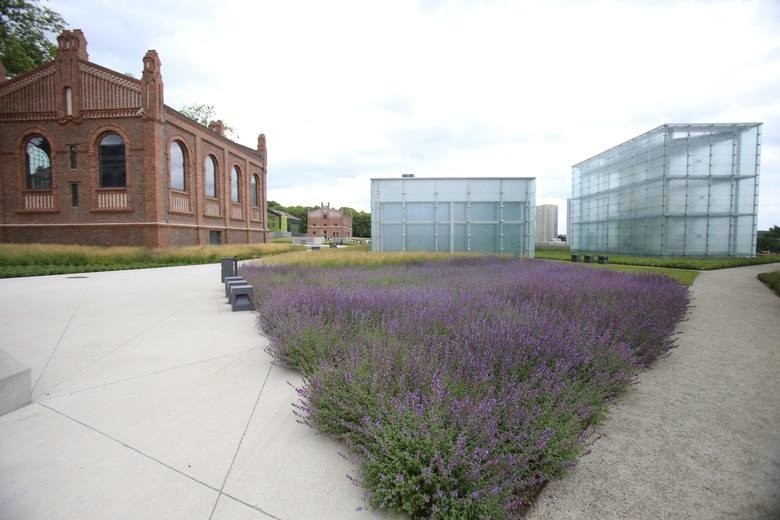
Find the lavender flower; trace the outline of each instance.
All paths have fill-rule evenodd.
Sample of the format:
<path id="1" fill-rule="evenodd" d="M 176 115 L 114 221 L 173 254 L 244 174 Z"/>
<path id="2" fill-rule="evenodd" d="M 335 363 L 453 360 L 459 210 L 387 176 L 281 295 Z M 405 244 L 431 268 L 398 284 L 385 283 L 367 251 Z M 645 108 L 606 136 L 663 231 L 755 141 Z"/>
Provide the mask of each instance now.
<path id="1" fill-rule="evenodd" d="M 541 485 L 572 465 L 582 448 L 586 430 L 602 417 L 607 402 L 633 381 L 638 371 L 672 348 L 675 325 L 685 315 L 689 302 L 688 289 L 661 275 L 635 275 L 548 262 L 508 260 L 484 257 L 416 265 L 375 268 L 308 268 L 289 266 L 243 266 L 242 273 L 257 289 L 259 329 L 269 340 L 272 357 L 303 372 L 305 381 L 295 411 L 301 421 L 344 440 L 360 463 L 360 478 L 374 506 L 419 517 L 513 518 L 522 512 Z"/>

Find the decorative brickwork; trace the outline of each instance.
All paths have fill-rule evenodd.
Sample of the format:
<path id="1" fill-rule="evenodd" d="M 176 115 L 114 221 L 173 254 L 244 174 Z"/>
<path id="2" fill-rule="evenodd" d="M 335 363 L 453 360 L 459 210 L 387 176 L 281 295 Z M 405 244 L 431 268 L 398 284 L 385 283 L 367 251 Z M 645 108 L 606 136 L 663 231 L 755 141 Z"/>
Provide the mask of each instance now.
<path id="1" fill-rule="evenodd" d="M 81 30 L 61 33 L 57 57 L 51 62 L 10 80 L 0 82 L 0 242 L 34 242 L 106 245 L 142 245 L 158 247 L 209 243 L 209 231 L 220 231 L 224 243 L 266 242 L 267 154 L 264 134 L 259 136 L 256 150 L 225 139 L 220 123 L 212 131 L 163 104 L 164 90 L 159 55 L 151 49 L 144 55 L 141 81 L 88 61 L 87 42 Z M 172 189 L 169 152 L 174 139 L 184 152 L 184 189 Z M 210 155 L 216 166 L 216 197 L 205 196 L 204 159 Z M 230 170 L 235 164 L 241 172 L 239 203 L 231 203 Z M 251 192 L 254 175 L 257 194 Z"/>

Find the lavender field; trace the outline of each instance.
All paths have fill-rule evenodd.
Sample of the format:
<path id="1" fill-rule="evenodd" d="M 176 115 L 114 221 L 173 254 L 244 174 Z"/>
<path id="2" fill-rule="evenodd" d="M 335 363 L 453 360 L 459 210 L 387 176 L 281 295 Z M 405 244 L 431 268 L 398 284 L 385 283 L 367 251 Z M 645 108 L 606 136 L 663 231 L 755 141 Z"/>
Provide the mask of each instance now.
<path id="1" fill-rule="evenodd" d="M 543 484 L 575 462 L 590 427 L 602 418 L 608 400 L 623 391 L 641 369 L 672 348 L 675 325 L 685 315 L 689 300 L 687 288 L 663 275 L 635 275 L 548 262 L 484 258 L 463 258 L 405 266 L 331 268 L 247 265 L 241 271 L 257 289 L 259 329 L 270 339 L 269 351 L 276 360 L 301 371 L 305 377 L 296 411 L 304 422 L 347 443 L 361 470 L 354 478 L 365 487 L 372 506 L 417 517 L 448 518 L 514 518 L 522 513 Z"/>

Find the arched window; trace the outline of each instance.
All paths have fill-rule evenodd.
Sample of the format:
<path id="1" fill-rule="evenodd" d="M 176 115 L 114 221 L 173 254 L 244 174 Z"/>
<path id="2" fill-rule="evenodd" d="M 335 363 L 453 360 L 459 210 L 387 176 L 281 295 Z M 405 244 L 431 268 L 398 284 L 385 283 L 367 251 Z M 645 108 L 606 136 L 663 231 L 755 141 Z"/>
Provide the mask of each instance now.
<path id="1" fill-rule="evenodd" d="M 251 198 L 253 207 L 259 207 L 258 200 L 259 202 L 258 189 L 258 175 L 252 175 L 251 182 Z"/>
<path id="2" fill-rule="evenodd" d="M 36 134 L 27 139 L 25 149 L 26 181 L 28 189 L 51 189 L 52 185 L 51 154 L 51 148 L 49 142 L 43 137 Z"/>
<path id="3" fill-rule="evenodd" d="M 170 143 L 169 152 L 170 176 L 170 185 L 172 189 L 184 191 L 186 187 L 185 182 L 185 160 L 183 147 L 177 140 Z"/>
<path id="4" fill-rule="evenodd" d="M 125 144 L 121 137 L 115 133 L 107 133 L 101 139 L 99 143 L 99 155 L 100 187 L 126 187 L 125 155 Z"/>
<path id="5" fill-rule="evenodd" d="M 217 197 L 217 166 L 216 159 L 211 155 L 207 155 L 204 159 L 204 178 L 205 196 L 215 198 Z"/>
<path id="6" fill-rule="evenodd" d="M 241 201 L 240 192 L 239 185 L 240 187 L 240 171 L 237 166 L 233 166 L 231 173 L 231 201 L 237 203 Z"/>

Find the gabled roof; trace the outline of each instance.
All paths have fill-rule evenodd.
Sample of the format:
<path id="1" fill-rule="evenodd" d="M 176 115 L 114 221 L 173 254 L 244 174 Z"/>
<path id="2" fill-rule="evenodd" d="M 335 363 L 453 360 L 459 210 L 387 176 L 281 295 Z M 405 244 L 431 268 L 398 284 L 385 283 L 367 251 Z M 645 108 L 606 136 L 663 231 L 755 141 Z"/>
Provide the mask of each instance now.
<path id="1" fill-rule="evenodd" d="M 186 124 L 190 124 L 197 128 L 208 131 L 210 137 L 212 137 L 216 140 L 239 148 L 244 151 L 253 155 L 262 157 L 259 151 L 231 140 L 228 138 L 210 130 L 209 128 L 203 125 L 184 114 L 166 104 L 164 107 L 166 114 L 177 116 Z M 262 158 L 263 164 L 266 158 Z"/>
<path id="2" fill-rule="evenodd" d="M 300 222 L 299 218 L 293 215 L 277 209 L 272 208 L 268 208 L 268 212 L 281 217 L 281 216 L 285 216 L 288 220 L 292 220 Z"/>

